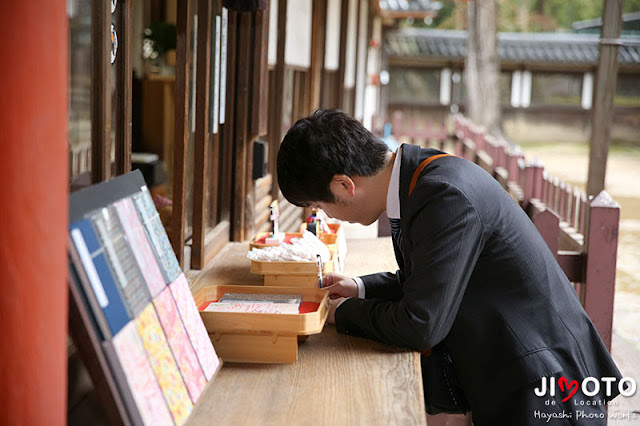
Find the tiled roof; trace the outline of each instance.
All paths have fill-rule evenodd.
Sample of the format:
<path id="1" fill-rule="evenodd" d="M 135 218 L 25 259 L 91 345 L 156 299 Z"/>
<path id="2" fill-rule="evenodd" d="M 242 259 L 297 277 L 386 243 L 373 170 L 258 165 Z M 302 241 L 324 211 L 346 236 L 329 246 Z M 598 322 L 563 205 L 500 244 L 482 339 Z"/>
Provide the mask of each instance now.
<path id="1" fill-rule="evenodd" d="M 594 34 L 554 33 L 498 33 L 498 52 L 501 62 L 531 64 L 597 65 L 599 54 L 599 36 Z M 412 28 L 387 31 L 385 38 L 385 50 L 390 58 L 406 58 L 411 57 L 430 58 L 442 60 L 464 60 L 466 55 L 467 35 L 466 31 L 438 30 Z M 619 65 L 640 65 L 640 37 L 625 37 L 624 40 L 629 44 L 619 47 Z"/>

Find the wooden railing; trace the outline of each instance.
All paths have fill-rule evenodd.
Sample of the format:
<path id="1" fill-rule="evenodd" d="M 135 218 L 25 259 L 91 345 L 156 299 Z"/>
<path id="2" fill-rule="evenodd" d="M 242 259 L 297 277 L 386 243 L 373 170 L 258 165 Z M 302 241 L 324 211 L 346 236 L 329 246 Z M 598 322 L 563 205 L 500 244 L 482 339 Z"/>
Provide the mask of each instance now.
<path id="1" fill-rule="evenodd" d="M 555 256 L 567 277 L 574 285 L 579 298 L 607 347 L 611 350 L 611 340 L 620 208 L 607 192 L 603 191 L 595 197 L 589 199 L 584 192 L 550 175 L 538 161 L 527 159 L 519 147 L 494 137 L 462 115 L 455 115 L 452 132 L 446 132 L 444 124 L 433 126 L 402 122 L 402 116 L 394 116 L 392 120 L 393 136 L 398 139 L 407 138 L 413 143 L 425 146 L 433 145 L 442 150 L 449 149 L 457 156 L 473 161 L 497 179 L 514 200 L 525 210 Z"/>

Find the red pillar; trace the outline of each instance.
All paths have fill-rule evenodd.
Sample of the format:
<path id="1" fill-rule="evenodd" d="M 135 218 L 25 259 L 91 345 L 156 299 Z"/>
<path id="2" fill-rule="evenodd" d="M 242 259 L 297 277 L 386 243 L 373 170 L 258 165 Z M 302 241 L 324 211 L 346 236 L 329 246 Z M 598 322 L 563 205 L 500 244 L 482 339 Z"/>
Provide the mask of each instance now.
<path id="1" fill-rule="evenodd" d="M 67 375 L 67 319 L 66 248 L 68 171 L 67 166 L 67 90 L 68 36 L 65 0 L 32 1 L 33 0 L 3 2 L 0 12 L 0 209 L 0 382 L 0 424 L 41 425 L 62 425 L 66 424 Z"/>

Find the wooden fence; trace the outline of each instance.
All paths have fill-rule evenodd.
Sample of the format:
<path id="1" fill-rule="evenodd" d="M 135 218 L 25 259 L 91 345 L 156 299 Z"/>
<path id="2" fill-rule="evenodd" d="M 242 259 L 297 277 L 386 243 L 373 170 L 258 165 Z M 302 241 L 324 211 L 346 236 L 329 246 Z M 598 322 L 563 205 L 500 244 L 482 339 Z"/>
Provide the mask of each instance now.
<path id="1" fill-rule="evenodd" d="M 399 139 L 408 139 L 413 143 L 424 146 L 434 146 L 442 150 L 449 149 L 456 155 L 476 163 L 493 176 L 525 210 L 554 254 L 565 274 L 573 284 L 584 307 L 609 350 L 611 349 L 613 310 L 620 210 L 618 205 L 605 190 L 590 200 L 584 192 L 549 174 L 539 162 L 527 159 L 521 150 L 507 141 L 493 137 L 462 115 L 455 115 L 453 129 L 449 132 L 444 124 L 433 125 L 425 124 L 419 125 L 414 121 L 405 124 L 399 114 L 392 118 L 393 136 Z M 379 120 L 374 120 L 374 132 L 380 136 Z"/>

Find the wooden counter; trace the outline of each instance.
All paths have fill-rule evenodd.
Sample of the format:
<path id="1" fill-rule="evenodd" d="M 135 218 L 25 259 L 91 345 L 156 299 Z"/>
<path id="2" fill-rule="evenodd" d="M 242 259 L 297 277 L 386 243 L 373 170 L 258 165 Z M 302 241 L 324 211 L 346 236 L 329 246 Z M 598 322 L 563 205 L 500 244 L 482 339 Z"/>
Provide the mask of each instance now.
<path id="1" fill-rule="evenodd" d="M 326 326 L 321 334 L 311 336 L 299 346 L 299 359 L 295 364 L 281 365 L 226 363 L 205 390 L 188 421 L 188 425 L 214 424 L 225 425 L 292 425 L 381 424 L 422 425 L 426 424 L 419 357 L 417 353 L 372 341 L 336 333 L 335 326 Z M 203 286 L 218 284 L 249 284 L 261 285 L 263 277 L 249 273 L 250 262 L 246 257 L 249 243 L 230 243 L 222 250 L 203 272 L 192 275 L 191 289 L 195 292 Z M 345 274 L 356 275 L 396 269 L 390 238 L 349 240 Z"/>

